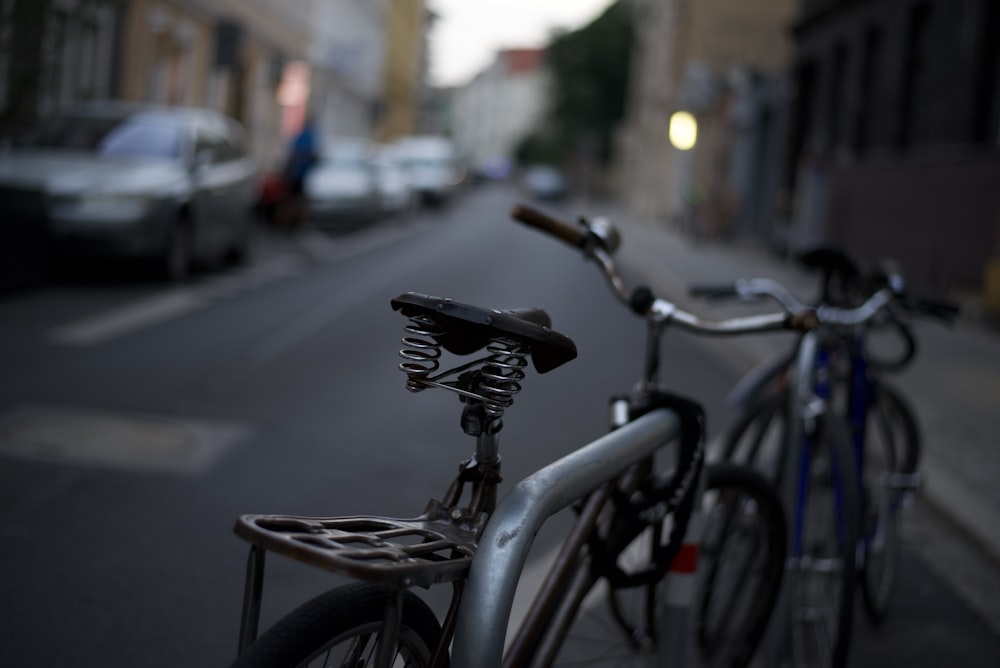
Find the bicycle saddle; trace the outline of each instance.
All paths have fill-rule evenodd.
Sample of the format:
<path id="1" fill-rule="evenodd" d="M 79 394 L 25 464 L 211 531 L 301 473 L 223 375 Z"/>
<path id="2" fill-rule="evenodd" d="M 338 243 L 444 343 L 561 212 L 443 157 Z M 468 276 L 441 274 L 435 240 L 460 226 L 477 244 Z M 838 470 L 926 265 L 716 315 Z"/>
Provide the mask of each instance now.
<path id="1" fill-rule="evenodd" d="M 839 275 L 846 279 L 853 279 L 860 275 L 859 267 L 852 257 L 843 249 L 833 246 L 818 246 L 797 254 L 796 259 L 805 268 Z"/>
<path id="2" fill-rule="evenodd" d="M 426 317 L 442 328 L 432 337 L 446 350 L 457 355 L 468 355 L 483 349 L 496 338 L 510 338 L 528 347 L 536 372 L 545 373 L 577 357 L 576 345 L 570 338 L 551 329 L 551 319 L 544 310 L 535 308 L 496 310 L 460 303 L 450 299 L 409 292 L 391 300 L 391 307 L 407 317 Z"/>

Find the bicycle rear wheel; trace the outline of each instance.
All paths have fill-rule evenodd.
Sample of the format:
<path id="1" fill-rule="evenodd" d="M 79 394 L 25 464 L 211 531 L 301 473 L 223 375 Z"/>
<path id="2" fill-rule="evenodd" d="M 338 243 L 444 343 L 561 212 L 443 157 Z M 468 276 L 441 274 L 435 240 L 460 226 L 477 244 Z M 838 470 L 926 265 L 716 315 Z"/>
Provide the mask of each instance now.
<path id="1" fill-rule="evenodd" d="M 809 444 L 810 457 L 808 470 L 801 470 L 807 478 L 799 483 L 803 496 L 794 519 L 793 534 L 800 531 L 800 539 L 792 547 L 792 563 L 788 578 L 791 619 L 791 652 L 795 666 L 814 666 L 840 668 L 846 664 L 852 634 L 854 590 L 856 585 L 856 554 L 858 539 L 858 490 L 851 446 L 846 425 L 837 417 L 826 415 L 818 419 Z"/>
<path id="2" fill-rule="evenodd" d="M 862 598 L 867 617 L 873 624 L 881 624 L 888 617 L 897 579 L 901 547 L 900 524 L 902 511 L 908 496 L 914 487 L 914 475 L 918 469 L 921 447 L 919 430 L 913 411 L 896 390 L 886 384 L 872 382 L 873 400 L 869 409 L 865 441 L 864 484 L 864 560 L 862 566 Z"/>
<path id="3" fill-rule="evenodd" d="M 252 644 L 232 663 L 232 668 L 277 668 L 311 666 L 349 666 L 370 665 L 374 661 L 383 615 L 392 593 L 385 588 L 365 583 L 357 583 L 331 590 L 305 603 L 285 616 Z M 432 657 L 441 637 L 441 628 L 432 610 L 416 595 L 406 592 L 396 651 L 391 665 L 421 668 L 430 666 Z"/>

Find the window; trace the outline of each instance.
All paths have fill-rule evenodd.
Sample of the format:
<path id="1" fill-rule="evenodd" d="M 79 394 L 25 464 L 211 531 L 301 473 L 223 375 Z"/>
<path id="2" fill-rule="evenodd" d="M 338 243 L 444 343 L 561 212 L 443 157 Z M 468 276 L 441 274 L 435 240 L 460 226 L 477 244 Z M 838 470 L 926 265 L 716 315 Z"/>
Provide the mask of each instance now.
<path id="1" fill-rule="evenodd" d="M 200 129 L 196 143 L 195 156 L 202 156 L 206 151 L 209 158 L 209 164 L 218 164 L 234 160 L 240 157 L 239 153 L 235 147 L 223 136 L 213 132 Z"/>
<path id="2" fill-rule="evenodd" d="M 858 107 L 854 128 L 854 145 L 858 153 L 864 153 L 870 148 L 876 122 L 879 92 L 876 85 L 882 75 L 883 45 L 883 33 L 880 27 L 870 25 L 865 34 L 862 56 L 861 73 L 859 80 Z"/>
<path id="3" fill-rule="evenodd" d="M 179 157 L 181 144 L 180 130 L 177 126 L 146 123 L 139 122 L 135 123 L 129 122 L 116 128 L 101 140 L 98 150 L 102 155 L 115 156 L 158 157 L 175 158 Z"/>
<path id="4" fill-rule="evenodd" d="M 46 120 L 27 135 L 21 144 L 36 148 L 83 151 L 108 156 L 169 159 L 179 158 L 182 144 L 180 127 L 174 124 L 156 122 L 150 119 L 138 118 L 63 116 Z"/>
<path id="5" fill-rule="evenodd" d="M 897 145 L 901 148 L 909 147 L 913 142 L 918 110 L 919 94 L 924 80 L 928 54 L 927 44 L 930 24 L 930 4 L 920 3 L 911 7 L 907 23 L 906 39 L 904 49 L 902 80 L 897 117 Z"/>
<path id="6" fill-rule="evenodd" d="M 836 45 L 833 53 L 831 74 L 830 97 L 828 107 L 828 118 L 829 128 L 828 132 L 830 148 L 834 150 L 838 148 L 842 138 L 841 130 L 845 119 L 844 103 L 845 99 L 845 84 L 847 64 L 847 46 L 841 42 Z"/>

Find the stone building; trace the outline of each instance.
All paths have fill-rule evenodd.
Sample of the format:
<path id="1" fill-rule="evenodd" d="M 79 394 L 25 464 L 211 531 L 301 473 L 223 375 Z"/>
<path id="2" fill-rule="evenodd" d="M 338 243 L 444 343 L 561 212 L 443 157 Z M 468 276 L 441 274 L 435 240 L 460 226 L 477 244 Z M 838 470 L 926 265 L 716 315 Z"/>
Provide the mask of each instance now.
<path id="1" fill-rule="evenodd" d="M 862 3 L 843 0 L 804 0 L 794 30 L 796 52 L 794 69 L 795 97 L 789 147 L 787 185 L 796 194 L 797 209 L 792 236 L 827 237 L 871 261 L 888 256 L 896 258 L 917 288 L 944 296 L 978 293 L 985 286 L 987 300 L 1000 312 L 1000 60 L 1000 3 L 992 0 L 874 0 Z"/>
<path id="2" fill-rule="evenodd" d="M 772 157 L 780 153 L 782 110 L 785 106 L 783 80 L 791 55 L 790 25 L 796 0 L 633 0 L 635 39 L 626 119 L 617 137 L 613 190 L 635 213 L 689 228 L 694 234 L 724 234 L 761 227 L 778 194 L 778 162 Z M 670 118 L 679 110 L 693 114 L 699 128 L 695 146 L 687 151 L 676 148 L 669 140 Z"/>

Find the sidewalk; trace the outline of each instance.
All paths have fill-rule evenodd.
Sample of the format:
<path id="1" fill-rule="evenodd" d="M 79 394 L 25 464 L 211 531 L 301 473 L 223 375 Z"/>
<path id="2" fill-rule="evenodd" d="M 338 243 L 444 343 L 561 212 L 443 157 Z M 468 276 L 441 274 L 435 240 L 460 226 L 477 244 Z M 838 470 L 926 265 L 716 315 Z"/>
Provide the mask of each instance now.
<path id="1" fill-rule="evenodd" d="M 924 435 L 922 498 L 964 531 L 1000 569 L 1000 335 L 969 319 L 961 319 L 950 327 L 929 319 L 917 323 L 918 356 L 910 367 L 890 379 L 914 404 Z M 660 222 L 643 220 L 622 212 L 618 207 L 590 206 L 590 215 L 607 215 L 620 229 L 623 241 L 618 253 L 624 267 L 640 273 L 662 295 L 683 308 L 707 317 L 731 315 L 736 308 L 759 313 L 759 307 L 717 305 L 687 297 L 687 286 L 696 282 L 720 283 L 738 278 L 765 277 L 775 278 L 802 300 L 812 299 L 818 288 L 818 278 L 760 248 L 734 243 L 708 241 L 695 243 Z M 709 342 L 741 373 L 791 344 L 789 337 L 780 333 L 761 336 L 713 339 Z"/>

